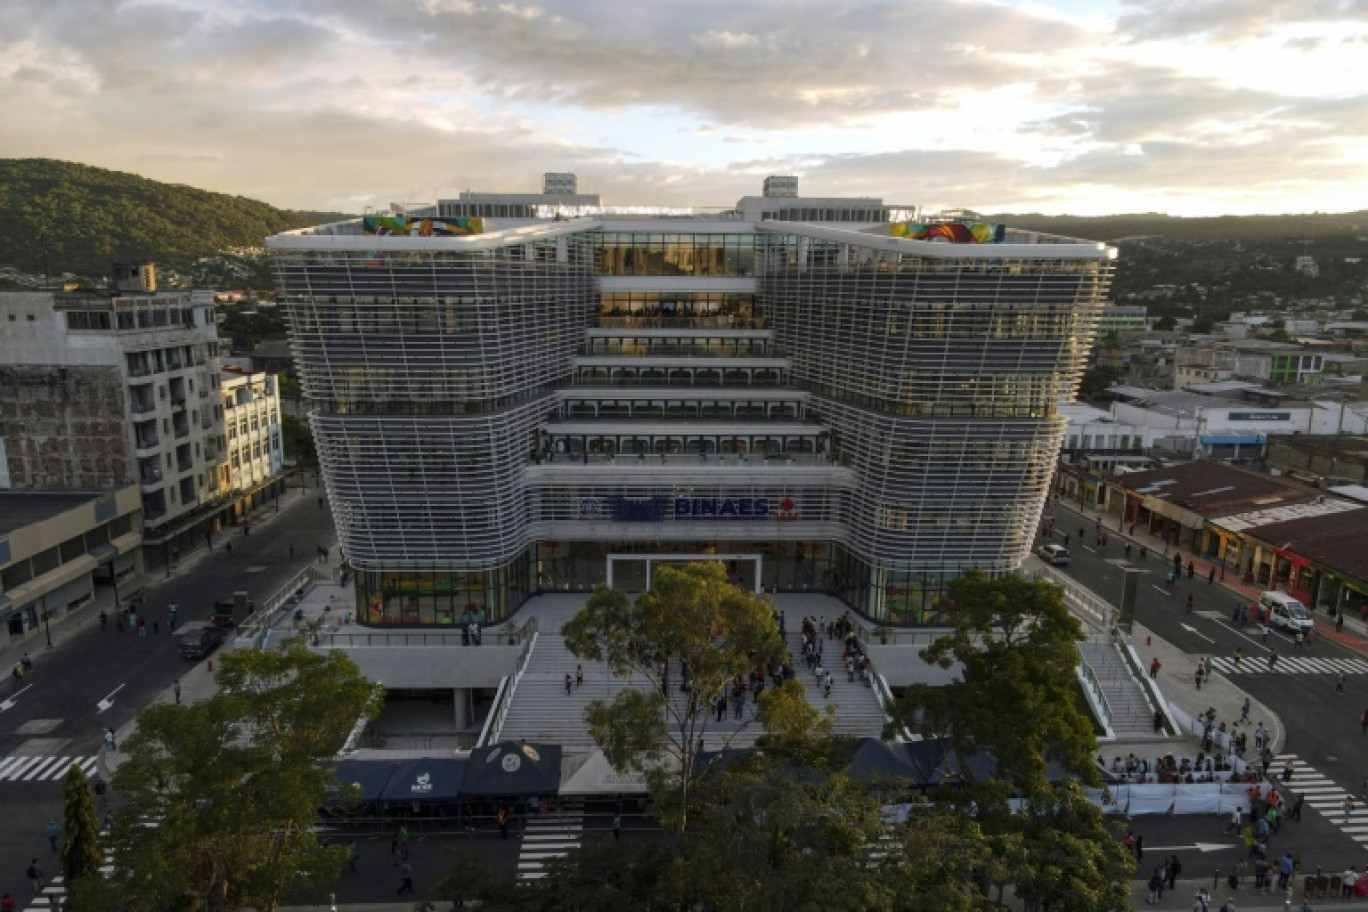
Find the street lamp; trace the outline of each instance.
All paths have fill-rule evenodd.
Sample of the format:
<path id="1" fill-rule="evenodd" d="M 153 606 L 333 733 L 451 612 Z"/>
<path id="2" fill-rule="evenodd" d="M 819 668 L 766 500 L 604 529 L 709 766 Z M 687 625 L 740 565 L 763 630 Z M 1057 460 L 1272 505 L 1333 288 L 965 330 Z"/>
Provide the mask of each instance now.
<path id="1" fill-rule="evenodd" d="M 44 606 L 43 613 L 43 619 L 45 628 L 46 640 L 46 647 L 49 651 L 54 648 L 51 637 L 50 622 L 50 613 L 46 606 Z"/>

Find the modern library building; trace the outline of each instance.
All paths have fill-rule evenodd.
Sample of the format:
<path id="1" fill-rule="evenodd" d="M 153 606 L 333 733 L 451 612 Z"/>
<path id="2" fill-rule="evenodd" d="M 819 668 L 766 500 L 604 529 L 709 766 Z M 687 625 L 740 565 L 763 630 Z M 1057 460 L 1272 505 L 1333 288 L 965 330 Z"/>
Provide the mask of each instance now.
<path id="1" fill-rule="evenodd" d="M 267 239 L 342 550 L 354 571 L 361 624 L 435 626 L 502 619 L 539 591 L 587 591 L 600 582 L 639 592 L 658 564 L 704 558 L 724 561 L 738 584 L 758 590 L 828 592 L 868 617 L 889 623 L 937 623 L 942 586 L 971 567 L 994 573 L 1015 569 L 1028 554 L 1066 427 L 1057 405 L 1074 397 L 1112 276 L 1116 251 L 1103 244 L 984 223 L 968 212 L 926 218 L 873 198 L 801 198 L 795 178 L 769 178 L 762 195 L 713 211 L 614 209 L 577 190 L 573 175 L 549 174 L 541 194 L 483 194 L 277 235 Z"/>

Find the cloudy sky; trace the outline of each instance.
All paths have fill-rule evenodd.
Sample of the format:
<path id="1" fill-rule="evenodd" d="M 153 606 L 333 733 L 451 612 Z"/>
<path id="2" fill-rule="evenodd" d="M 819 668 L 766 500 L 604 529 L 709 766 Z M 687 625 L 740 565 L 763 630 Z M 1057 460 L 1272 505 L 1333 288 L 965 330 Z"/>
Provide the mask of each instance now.
<path id="1" fill-rule="evenodd" d="M 600 193 L 606 203 L 724 206 L 758 190 L 767 174 L 798 174 L 804 195 L 874 195 L 891 202 L 1000 211 L 1096 214 L 1149 210 L 1188 215 L 1368 209 L 1368 0 L 565 0 L 2 0 L 0 9 L 0 157 L 55 157 L 264 200 L 281 206 L 352 211 L 393 201 L 424 202 L 464 190 L 535 191 L 543 171 L 575 171 L 582 191 Z"/>

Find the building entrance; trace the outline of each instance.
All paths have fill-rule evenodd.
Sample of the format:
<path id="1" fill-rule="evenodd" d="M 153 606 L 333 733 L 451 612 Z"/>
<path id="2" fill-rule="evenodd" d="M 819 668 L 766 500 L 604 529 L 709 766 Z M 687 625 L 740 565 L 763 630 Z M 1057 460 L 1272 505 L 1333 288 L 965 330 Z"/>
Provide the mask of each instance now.
<path id="1" fill-rule="evenodd" d="M 679 565 L 702 561 L 723 563 L 731 577 L 741 586 L 758 594 L 763 593 L 762 576 L 762 555 L 757 553 L 726 554 L 708 553 L 650 553 L 646 554 L 610 554 L 606 556 L 606 581 L 608 586 L 629 592 L 643 592 L 650 588 L 652 571 L 662 565 Z"/>

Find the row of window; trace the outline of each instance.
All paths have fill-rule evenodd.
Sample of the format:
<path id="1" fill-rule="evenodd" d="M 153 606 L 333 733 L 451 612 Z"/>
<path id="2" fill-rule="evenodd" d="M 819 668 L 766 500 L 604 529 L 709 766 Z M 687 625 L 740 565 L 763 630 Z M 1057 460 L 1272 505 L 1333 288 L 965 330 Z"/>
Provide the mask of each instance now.
<path id="1" fill-rule="evenodd" d="M 7 591 L 11 590 L 86 555 L 99 546 L 107 544 L 113 539 L 133 531 L 133 515 L 124 515 L 97 526 L 81 535 L 75 536 L 57 545 L 7 567 L 0 573 L 0 589 Z"/>
<path id="2" fill-rule="evenodd" d="M 798 401 L 733 400 L 729 399 L 648 400 L 566 399 L 549 419 L 598 419 L 707 420 L 760 419 L 775 420 L 798 420 L 803 412 Z"/>

